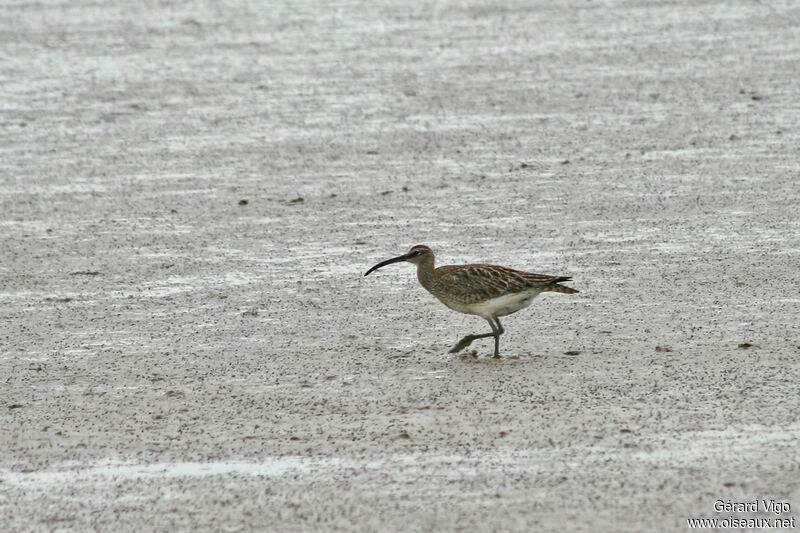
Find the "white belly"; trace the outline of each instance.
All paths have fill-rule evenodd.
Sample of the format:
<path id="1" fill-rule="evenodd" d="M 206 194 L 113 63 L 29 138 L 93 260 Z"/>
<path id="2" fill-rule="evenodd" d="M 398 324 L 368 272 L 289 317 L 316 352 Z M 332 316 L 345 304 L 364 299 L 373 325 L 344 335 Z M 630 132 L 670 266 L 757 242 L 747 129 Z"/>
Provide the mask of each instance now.
<path id="1" fill-rule="evenodd" d="M 491 318 L 505 316 L 513 313 L 529 306 L 534 298 L 539 295 L 541 291 L 535 290 L 506 295 L 482 302 L 474 304 L 464 304 L 448 303 L 444 302 L 447 306 L 462 313 L 477 315 L 487 320 Z"/>

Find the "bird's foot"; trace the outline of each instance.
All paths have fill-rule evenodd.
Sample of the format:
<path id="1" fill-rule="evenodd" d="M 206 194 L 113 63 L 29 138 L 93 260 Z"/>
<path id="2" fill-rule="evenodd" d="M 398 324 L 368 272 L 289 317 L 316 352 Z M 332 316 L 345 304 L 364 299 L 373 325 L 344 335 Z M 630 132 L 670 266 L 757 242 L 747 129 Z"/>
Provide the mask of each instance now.
<path id="1" fill-rule="evenodd" d="M 460 340 L 448 353 L 456 353 L 466 348 L 475 340 L 475 336 L 469 335 Z"/>

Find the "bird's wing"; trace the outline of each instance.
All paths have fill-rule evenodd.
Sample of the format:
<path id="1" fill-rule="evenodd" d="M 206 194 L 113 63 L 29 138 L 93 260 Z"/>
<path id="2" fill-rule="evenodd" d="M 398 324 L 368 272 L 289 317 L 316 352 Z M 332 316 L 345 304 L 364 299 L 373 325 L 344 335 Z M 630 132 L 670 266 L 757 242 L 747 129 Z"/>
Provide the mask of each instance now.
<path id="1" fill-rule="evenodd" d="M 524 272 L 496 265 L 480 264 L 470 264 L 468 265 L 442 266 L 436 269 L 432 291 L 436 296 L 452 300 L 462 304 L 472 304 L 509 294 L 519 293 L 531 289 L 543 288 L 559 281 L 557 277 Z"/>

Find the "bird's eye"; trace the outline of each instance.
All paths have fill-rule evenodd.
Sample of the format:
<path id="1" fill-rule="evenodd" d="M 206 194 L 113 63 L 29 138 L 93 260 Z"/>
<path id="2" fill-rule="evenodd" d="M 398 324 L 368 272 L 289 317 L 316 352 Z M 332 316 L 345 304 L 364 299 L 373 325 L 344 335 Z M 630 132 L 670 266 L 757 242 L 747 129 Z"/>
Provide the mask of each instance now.
<path id="1" fill-rule="evenodd" d="M 412 252 L 412 256 L 415 256 L 420 254 L 420 251 L 418 250 L 414 250 L 416 251 Z"/>

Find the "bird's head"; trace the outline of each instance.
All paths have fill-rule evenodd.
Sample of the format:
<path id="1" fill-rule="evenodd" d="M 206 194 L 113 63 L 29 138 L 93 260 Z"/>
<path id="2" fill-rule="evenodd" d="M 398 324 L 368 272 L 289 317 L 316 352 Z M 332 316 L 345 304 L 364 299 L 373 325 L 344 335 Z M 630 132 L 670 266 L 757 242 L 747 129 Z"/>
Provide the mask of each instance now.
<path id="1" fill-rule="evenodd" d="M 364 275 L 367 276 L 372 272 L 382 267 L 393 263 L 407 261 L 418 265 L 433 260 L 434 255 L 432 251 L 428 246 L 422 245 L 415 245 L 405 254 L 379 263 L 370 268 Z"/>

